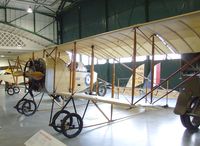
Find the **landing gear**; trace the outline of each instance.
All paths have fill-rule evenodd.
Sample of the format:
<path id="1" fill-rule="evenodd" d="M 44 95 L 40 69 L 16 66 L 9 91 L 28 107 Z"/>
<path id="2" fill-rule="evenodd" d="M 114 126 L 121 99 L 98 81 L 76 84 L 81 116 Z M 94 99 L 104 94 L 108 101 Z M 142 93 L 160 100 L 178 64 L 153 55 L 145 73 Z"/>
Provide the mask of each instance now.
<path id="1" fill-rule="evenodd" d="M 75 113 L 71 113 L 66 116 L 65 117 L 62 122 L 61 126 L 62 132 L 66 137 L 71 138 L 75 137 L 80 134 L 81 130 L 82 132 L 83 125 L 83 121 L 81 117 L 79 117 L 81 116 Z"/>
<path id="2" fill-rule="evenodd" d="M 35 102 L 32 100 L 25 100 L 22 106 L 22 112 L 25 116 L 29 116 L 33 115 L 36 111 L 37 107 Z"/>
<path id="3" fill-rule="evenodd" d="M 197 112 L 200 112 L 199 109 L 200 111 L 200 98 L 198 97 L 196 97 L 192 99 L 189 105 L 188 109 L 186 113 L 182 115 L 180 115 L 181 123 L 182 121 L 183 126 L 189 130 L 197 130 L 200 124 L 200 115 L 199 117 Z"/>
<path id="4" fill-rule="evenodd" d="M 86 91 L 85 94 L 87 94 L 92 95 L 90 94 L 95 95 L 102 96 L 102 97 L 106 95 L 107 91 L 106 85 L 103 83 L 96 83 L 95 85 L 94 83 L 93 91 L 91 94 L 89 87 Z"/>
<path id="5" fill-rule="evenodd" d="M 44 77 L 38 78 L 38 79 L 33 76 L 30 75 L 31 73 L 36 72 L 41 72 L 41 74 L 45 74 L 45 65 L 44 61 L 40 59 L 36 60 L 31 60 L 31 59 L 27 62 L 26 63 L 24 69 L 24 78 L 25 90 L 27 90 L 28 91 L 16 105 L 15 107 L 19 113 L 23 114 L 26 116 L 30 116 L 34 114 L 38 108 L 42 100 L 44 93 L 42 95 L 38 104 L 37 106 L 35 99 L 34 98 L 40 94 L 41 94 L 42 90 L 44 87 Z M 19 88 L 18 87 L 14 87 L 13 90 L 10 90 L 10 93 L 15 92 L 13 93 L 17 93 L 19 92 Z M 28 98 L 28 94 L 30 95 Z M 35 96 L 34 94 L 35 92 Z"/>
<path id="6" fill-rule="evenodd" d="M 15 94 L 18 94 L 20 91 L 19 87 L 15 86 L 13 89 Z"/>
<path id="7" fill-rule="evenodd" d="M 21 101 L 20 99 L 14 108 L 16 108 L 17 111 L 21 114 L 23 114 L 22 110 L 22 106 L 27 99 L 21 99 Z"/>
<path id="8" fill-rule="evenodd" d="M 56 112 L 54 116 L 52 116 L 53 114 L 54 105 L 54 101 L 52 99 L 52 104 L 49 125 L 53 127 L 54 130 L 60 133 L 63 133 L 63 135 L 69 138 L 72 138 L 78 136 L 82 130 L 83 126 L 83 121 L 82 117 L 78 114 L 77 113 L 76 107 L 74 102 L 74 98 L 71 96 L 66 102 L 65 104 L 60 111 Z M 71 100 L 74 108 L 74 112 L 76 113 L 71 113 L 65 109 Z M 87 107 L 86 108 L 84 112 L 85 113 L 87 109 Z M 88 102 L 87 106 L 88 106 L 89 102 Z M 83 116 L 84 118 L 84 113 Z"/>
<path id="9" fill-rule="evenodd" d="M 8 95 L 11 95 L 18 94 L 20 91 L 19 87 L 10 85 L 11 86 L 7 87 L 6 91 Z"/>
<path id="10" fill-rule="evenodd" d="M 106 86 L 103 84 L 99 84 L 98 88 L 98 92 L 97 92 L 99 96 L 105 96 L 105 95 L 107 91 Z"/>
<path id="11" fill-rule="evenodd" d="M 58 111 L 53 117 L 51 125 L 55 131 L 59 132 L 60 134 L 62 132 L 61 128 L 61 124 L 63 120 L 64 117 L 70 114 L 70 112 L 66 110 L 60 110 L 62 111 Z"/>
<path id="12" fill-rule="evenodd" d="M 15 93 L 13 88 L 11 87 L 10 86 L 7 90 L 7 94 L 10 95 L 14 95 L 14 93 Z"/>
<path id="13" fill-rule="evenodd" d="M 19 102 L 14 106 L 19 113 L 24 115 L 26 116 L 30 116 L 34 114 L 36 112 L 39 105 L 42 99 L 44 94 L 42 94 L 40 101 L 38 104 L 38 106 L 36 103 L 34 99 L 34 95 L 29 91 L 28 91 L 21 100 L 17 101 Z M 28 100 L 26 97 L 29 93 L 31 95 L 31 99 L 30 96 Z"/>

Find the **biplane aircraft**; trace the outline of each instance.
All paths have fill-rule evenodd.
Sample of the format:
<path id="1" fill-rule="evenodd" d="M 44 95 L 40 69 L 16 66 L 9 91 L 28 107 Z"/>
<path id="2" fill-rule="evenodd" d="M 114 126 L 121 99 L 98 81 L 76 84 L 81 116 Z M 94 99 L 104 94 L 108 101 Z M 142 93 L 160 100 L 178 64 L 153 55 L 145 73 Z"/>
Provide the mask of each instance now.
<path id="1" fill-rule="evenodd" d="M 0 76 L 0 81 L 3 82 L 4 82 L 5 86 L 5 90 L 9 96 L 10 95 L 16 94 L 20 92 L 20 88 L 17 86 L 22 83 L 23 83 L 23 77 L 21 76 L 16 75 L 18 74 L 13 73 L 13 69 L 9 68 L 6 69 L 1 71 Z"/>
<path id="2" fill-rule="evenodd" d="M 135 96 L 140 96 L 144 95 L 150 91 L 151 89 L 151 70 L 146 78 L 144 75 L 144 63 L 136 68 L 135 85 Z M 132 84 L 132 75 L 129 79 L 128 77 L 128 82 L 127 82 L 125 87 L 119 87 L 121 86 L 115 87 L 119 89 L 116 91 L 119 97 L 119 93 L 120 94 L 131 96 Z M 154 76 L 153 87 L 157 86 L 160 84 L 161 80 L 161 63 L 159 63 L 154 65 Z M 169 87 L 165 88 L 161 86 L 158 89 L 157 88 L 153 94 L 153 97 L 158 97 L 158 98 L 164 95 L 170 90 Z M 174 98 L 178 97 L 179 93 L 179 92 L 175 90 L 168 94 L 167 97 Z M 126 68 L 130 70 L 130 68 L 126 66 Z"/>
<path id="3" fill-rule="evenodd" d="M 47 93 L 53 98 L 52 103 L 52 108 L 50 118 L 50 124 L 56 131 L 61 132 L 67 137 L 71 138 L 77 136 L 81 131 L 83 127 L 83 120 L 90 102 L 92 102 L 102 113 L 107 120 L 109 122 L 113 121 L 113 111 L 114 105 L 118 105 L 133 108 L 142 100 L 150 95 L 150 104 L 153 104 L 172 92 L 198 74 L 199 74 L 199 71 L 192 76 L 188 77 L 172 89 L 168 90 L 164 95 L 153 101 L 154 91 L 159 88 L 177 74 L 184 70 L 193 63 L 200 59 L 200 55 L 199 55 L 188 62 L 178 70 L 163 81 L 161 81 L 158 85 L 154 86 L 154 69 L 155 64 L 154 57 L 157 54 L 178 54 L 199 52 L 200 40 L 199 33 L 200 35 L 200 24 L 195 22 L 200 22 L 200 11 L 196 11 L 196 12 L 157 21 L 141 24 L 118 30 L 70 42 L 46 49 L 40 52 L 35 52 L 33 58 L 27 62 L 24 71 L 29 73 L 38 72 L 38 76 L 37 79 L 30 76 L 28 77 L 24 74 L 28 81 L 28 87 L 29 91 L 38 91 L 42 90 Z M 124 57 L 132 57 L 132 63 L 131 98 L 130 102 L 116 98 L 114 97 L 115 81 L 115 68 L 113 63 L 113 65 L 111 98 L 105 98 L 93 94 L 95 81 L 97 81 L 97 76 L 94 70 L 94 56 L 98 59 L 112 59 Z M 142 55 L 147 55 L 152 56 L 151 63 L 151 72 L 150 91 L 148 91 L 138 99 L 135 99 L 136 75 L 136 56 L 140 56 Z M 77 53 L 91 56 L 91 60 L 90 73 L 82 71 L 85 76 L 81 83 L 77 82 L 81 79 L 79 72 L 75 71 L 77 67 L 76 58 Z M 36 108 L 31 109 L 36 106 L 34 102 L 30 100 L 19 101 L 17 105 L 22 110 L 21 112 L 28 115 L 34 113 Z M 57 113 L 53 115 L 54 102 L 57 96 L 62 96 L 66 101 L 65 105 Z M 77 111 L 75 101 L 76 97 L 78 99 L 84 99 L 88 101 L 82 116 Z M 110 118 L 98 107 L 98 102 L 110 104 L 111 106 Z M 193 121 L 188 120 L 191 115 L 187 109 L 184 113 L 176 112 L 179 114 L 184 115 L 182 119 L 186 127 L 191 126 Z M 72 52 L 72 59 L 70 64 L 68 67 L 61 58 L 67 51 Z M 90 91 L 88 95 L 76 91 L 83 91 L 84 88 L 80 87 L 83 84 L 88 86 Z M 66 108 L 71 100 L 74 108 L 74 112 L 69 112 Z M 19 57 L 22 59 L 28 59 L 32 55 L 26 54 Z M 66 78 L 70 79 L 70 82 L 66 83 Z M 59 119 L 60 115 L 64 115 L 64 118 Z M 198 121 L 198 127 L 200 124 L 199 119 Z M 21 107 L 19 103 L 23 103 Z"/>

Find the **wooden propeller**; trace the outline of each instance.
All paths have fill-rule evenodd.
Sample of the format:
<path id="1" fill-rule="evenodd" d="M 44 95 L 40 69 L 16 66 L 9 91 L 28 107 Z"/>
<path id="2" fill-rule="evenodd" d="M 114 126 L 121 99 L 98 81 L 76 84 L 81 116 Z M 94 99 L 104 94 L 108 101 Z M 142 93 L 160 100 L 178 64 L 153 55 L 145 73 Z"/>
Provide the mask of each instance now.
<path id="1" fill-rule="evenodd" d="M 44 74 L 43 73 L 38 71 L 32 72 L 25 72 L 25 74 L 21 71 L 17 71 L 12 74 L 15 76 L 21 76 L 25 75 L 27 77 L 33 78 L 35 80 L 41 80 L 44 76 Z"/>

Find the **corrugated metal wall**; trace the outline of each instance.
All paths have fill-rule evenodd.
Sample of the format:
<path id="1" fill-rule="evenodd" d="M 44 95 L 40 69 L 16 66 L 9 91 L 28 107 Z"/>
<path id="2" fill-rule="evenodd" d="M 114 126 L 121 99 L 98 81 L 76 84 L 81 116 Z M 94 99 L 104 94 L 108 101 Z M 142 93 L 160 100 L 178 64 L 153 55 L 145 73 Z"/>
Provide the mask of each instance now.
<path id="1" fill-rule="evenodd" d="M 86 37 L 92 35 L 129 26 L 136 24 L 145 22 L 164 18 L 178 15 L 198 10 L 200 9 L 200 4 L 199 0 L 82 0 L 80 3 L 64 11 L 61 15 L 62 20 L 61 24 L 62 28 L 62 43 L 74 40 L 75 39 Z"/>

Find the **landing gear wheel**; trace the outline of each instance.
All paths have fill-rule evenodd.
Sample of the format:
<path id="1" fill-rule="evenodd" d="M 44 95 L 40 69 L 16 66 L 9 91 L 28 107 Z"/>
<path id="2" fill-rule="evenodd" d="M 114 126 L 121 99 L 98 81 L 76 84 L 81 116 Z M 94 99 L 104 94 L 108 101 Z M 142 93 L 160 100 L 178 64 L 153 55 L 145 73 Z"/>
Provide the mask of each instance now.
<path id="1" fill-rule="evenodd" d="M 194 111 L 197 107 L 198 109 L 200 105 L 200 101 L 199 97 L 195 97 L 197 98 L 194 98 L 191 102 L 189 106 L 188 112 L 183 115 L 180 115 L 181 123 L 182 121 L 183 126 L 189 130 L 195 131 L 196 129 L 197 131 L 200 124 L 200 118 L 198 117 L 192 116 L 187 113 L 192 113 L 192 111 Z"/>
<path id="2" fill-rule="evenodd" d="M 51 125 L 55 131 L 59 132 L 60 134 L 62 132 L 61 125 L 62 122 L 64 117 L 70 114 L 70 112 L 66 110 L 61 110 L 63 111 L 58 111 L 53 117 Z M 70 119 L 70 122 L 72 122 L 72 119 Z"/>
<path id="3" fill-rule="evenodd" d="M 101 96 L 105 96 L 105 95 L 107 91 L 106 87 L 104 86 L 106 85 L 100 84 L 98 87 L 98 95 Z"/>
<path id="4" fill-rule="evenodd" d="M 20 99 L 14 108 L 16 108 L 17 111 L 21 114 L 23 114 L 22 110 L 22 106 L 27 99 L 21 99 L 21 101 Z"/>
<path id="5" fill-rule="evenodd" d="M 20 91 L 19 87 L 14 87 L 13 89 L 15 94 L 18 94 Z"/>
<path id="6" fill-rule="evenodd" d="M 11 87 L 10 86 L 7 90 L 8 95 L 14 95 L 14 93 L 15 93 L 13 88 Z"/>
<path id="7" fill-rule="evenodd" d="M 36 111 L 37 107 L 35 102 L 32 100 L 27 100 L 23 103 L 22 108 L 22 112 L 25 116 L 29 116 L 33 115 Z"/>
<path id="8" fill-rule="evenodd" d="M 66 116 L 65 117 L 62 122 L 61 125 L 62 132 L 66 137 L 71 138 L 75 137 L 80 134 L 81 130 L 82 132 L 83 125 L 83 121 L 81 117 L 79 117 L 81 116 L 75 113 L 71 113 Z"/>

